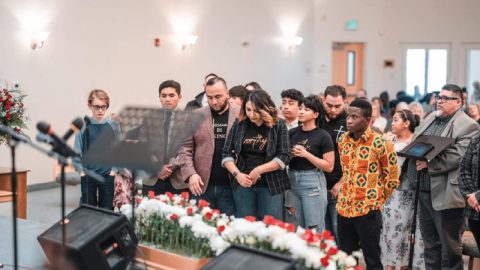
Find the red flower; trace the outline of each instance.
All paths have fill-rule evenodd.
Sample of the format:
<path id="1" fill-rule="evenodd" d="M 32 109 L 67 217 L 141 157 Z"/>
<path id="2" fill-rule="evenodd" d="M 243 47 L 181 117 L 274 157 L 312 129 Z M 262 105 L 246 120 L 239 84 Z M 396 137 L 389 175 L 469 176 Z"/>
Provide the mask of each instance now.
<path id="1" fill-rule="evenodd" d="M 155 192 L 153 190 L 149 190 L 151 191 L 148 191 L 148 198 L 153 199 L 155 196 Z"/>
<path id="2" fill-rule="evenodd" d="M 326 244 L 322 242 L 320 245 L 320 248 L 323 250 L 327 248 L 327 244 Z"/>
<path id="3" fill-rule="evenodd" d="M 290 232 L 294 232 L 296 231 L 296 227 L 295 224 L 293 224 L 287 223 L 287 231 Z"/>
<path id="4" fill-rule="evenodd" d="M 211 212 L 207 212 L 205 215 L 205 219 L 208 221 L 210 221 L 212 219 L 213 213 Z"/>
<path id="5" fill-rule="evenodd" d="M 206 201 L 202 199 L 200 199 L 198 203 L 198 207 L 200 210 L 204 208 L 204 207 L 208 207 L 209 205 L 210 204 Z"/>
<path id="6" fill-rule="evenodd" d="M 6 115 L 7 116 L 5 116 L 7 120 L 10 120 L 11 119 L 11 115 L 8 111 Z"/>
<path id="7" fill-rule="evenodd" d="M 213 214 L 215 214 L 220 215 L 221 213 L 219 209 L 214 209 L 212 210 Z"/>
<path id="8" fill-rule="evenodd" d="M 245 216 L 245 218 L 247 221 L 254 222 L 256 221 L 256 217 L 252 216 Z"/>
<path id="9" fill-rule="evenodd" d="M 332 247 L 328 250 L 327 255 L 332 256 L 336 254 L 337 254 L 338 250 L 337 248 L 333 247 Z"/>
<path id="10" fill-rule="evenodd" d="M 136 204 L 138 205 L 142 202 L 143 198 L 141 197 L 136 197 Z"/>
<path id="11" fill-rule="evenodd" d="M 169 192 L 166 192 L 165 195 L 172 201 L 174 197 L 173 193 Z"/>
<path id="12" fill-rule="evenodd" d="M 181 197 L 186 201 L 190 200 L 189 199 L 189 192 L 181 192 Z"/>
<path id="13" fill-rule="evenodd" d="M 217 229 L 218 233 L 222 233 L 225 229 L 225 226 L 224 225 L 220 225 Z"/>
<path id="14" fill-rule="evenodd" d="M 174 221 L 178 220 L 178 215 L 176 214 L 172 214 L 170 217 L 171 220 Z"/>
<path id="15" fill-rule="evenodd" d="M 321 259 L 320 261 L 323 266 L 326 267 L 329 265 L 329 257 L 328 255 L 322 258 Z"/>
<path id="16" fill-rule="evenodd" d="M 11 100 L 7 100 L 5 103 L 5 108 L 6 110 L 10 110 L 12 105 L 10 101 Z"/>
<path id="17" fill-rule="evenodd" d="M 326 230 L 324 231 L 323 232 L 321 236 L 323 239 L 330 240 L 334 240 L 334 238 L 331 233 L 330 231 Z"/>
<path id="18" fill-rule="evenodd" d="M 275 219 L 274 220 L 273 216 L 269 215 L 265 215 L 263 221 L 266 225 L 272 225 L 274 223 Z"/>
<path id="19" fill-rule="evenodd" d="M 193 208 L 191 207 L 187 207 L 186 211 L 187 209 L 187 215 L 192 216 L 193 214 Z"/>
<path id="20" fill-rule="evenodd" d="M 20 133 L 21 129 L 17 127 L 14 128 L 15 132 Z"/>

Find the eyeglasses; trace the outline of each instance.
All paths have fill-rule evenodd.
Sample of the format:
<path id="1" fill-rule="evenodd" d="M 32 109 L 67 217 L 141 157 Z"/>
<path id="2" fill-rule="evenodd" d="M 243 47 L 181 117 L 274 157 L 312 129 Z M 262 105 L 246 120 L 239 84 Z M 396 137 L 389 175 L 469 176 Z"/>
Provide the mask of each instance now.
<path id="1" fill-rule="evenodd" d="M 108 109 L 108 105 L 91 105 L 94 110 L 97 111 L 102 110 L 106 111 L 104 110 Z"/>
<path id="2" fill-rule="evenodd" d="M 442 101 L 440 102 L 444 103 L 450 100 L 457 100 L 460 98 L 456 97 L 451 97 L 436 95 L 435 98 L 436 96 L 436 100 L 437 102 Z"/>

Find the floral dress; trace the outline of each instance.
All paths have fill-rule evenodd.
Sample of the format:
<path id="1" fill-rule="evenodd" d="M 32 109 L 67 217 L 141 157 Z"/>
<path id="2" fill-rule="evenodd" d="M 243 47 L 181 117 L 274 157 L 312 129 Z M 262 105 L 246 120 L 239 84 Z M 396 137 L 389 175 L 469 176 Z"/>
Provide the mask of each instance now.
<path id="1" fill-rule="evenodd" d="M 384 205 L 382 213 L 382 231 L 380 241 L 382 256 L 382 262 L 384 266 L 392 266 L 399 267 L 408 265 L 410 247 L 409 242 L 409 235 L 413 219 L 413 214 L 415 194 L 415 189 L 408 188 L 396 189 Z M 417 225 L 415 235 L 415 244 L 413 262 L 413 267 L 419 269 L 425 268 L 424 261 L 424 247 L 417 214 Z M 405 147 L 409 143 L 397 142 L 395 138 L 393 139 L 395 150 L 399 151 Z M 400 168 L 406 158 L 398 157 L 398 166 Z M 406 181 L 404 178 L 400 180 Z"/>

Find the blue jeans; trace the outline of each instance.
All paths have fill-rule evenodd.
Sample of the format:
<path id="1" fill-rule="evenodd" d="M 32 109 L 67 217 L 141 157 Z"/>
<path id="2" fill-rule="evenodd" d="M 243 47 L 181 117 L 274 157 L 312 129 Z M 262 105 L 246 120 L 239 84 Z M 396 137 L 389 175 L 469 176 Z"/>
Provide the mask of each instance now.
<path id="1" fill-rule="evenodd" d="M 338 239 L 337 228 L 337 209 L 336 211 L 337 198 L 333 198 L 331 189 L 330 191 L 329 189 L 327 192 L 327 206 L 325 218 L 325 226 L 326 230 L 330 231 L 335 238 L 336 239 Z"/>
<path id="2" fill-rule="evenodd" d="M 207 190 L 202 195 L 198 196 L 193 196 L 193 199 L 197 200 L 201 199 L 205 200 L 210 203 L 210 208 L 219 210 L 223 213 L 230 216 L 235 214 L 235 204 L 233 198 L 231 186 L 223 185 L 208 185 Z"/>
<path id="3" fill-rule="evenodd" d="M 114 176 L 107 175 L 103 175 L 105 182 L 101 183 L 90 177 L 86 176 L 81 177 L 81 203 L 88 204 L 97 207 L 104 208 L 109 210 L 113 210 L 114 186 Z"/>
<path id="4" fill-rule="evenodd" d="M 325 216 L 327 204 L 327 199 L 326 180 L 322 171 L 314 169 L 315 170 L 290 170 L 289 173 L 291 189 L 286 192 L 285 206 L 296 208 L 295 221 L 296 225 L 303 227 L 314 227 L 321 231 L 325 230 Z"/>
<path id="5" fill-rule="evenodd" d="M 277 219 L 282 220 L 284 193 L 280 193 L 275 195 L 271 195 L 268 187 L 254 187 L 246 188 L 238 185 L 233 192 L 233 195 L 237 211 L 237 217 L 253 216 L 258 218 L 258 220 L 262 220 L 265 215 L 270 215 Z"/>

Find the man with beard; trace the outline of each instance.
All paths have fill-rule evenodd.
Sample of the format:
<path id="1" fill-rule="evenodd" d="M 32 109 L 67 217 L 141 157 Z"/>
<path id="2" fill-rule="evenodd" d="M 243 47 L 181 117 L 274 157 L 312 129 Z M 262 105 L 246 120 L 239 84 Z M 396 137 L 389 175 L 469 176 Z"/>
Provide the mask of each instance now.
<path id="1" fill-rule="evenodd" d="M 217 77 L 217 75 L 213 73 L 209 73 L 211 74 L 206 75 L 204 81 L 203 87 L 204 89 L 201 93 L 197 94 L 193 100 L 189 101 L 185 107 L 184 111 L 192 111 L 196 109 L 204 107 L 208 105 L 207 98 L 205 93 L 205 87 L 207 82 L 211 79 L 215 77 Z"/>
<path id="2" fill-rule="evenodd" d="M 382 225 L 381 209 L 384 203 L 392 194 L 399 183 L 399 174 L 397 164 L 397 155 L 392 142 L 383 139 L 381 135 L 375 132 L 369 127 L 372 113 L 372 106 L 367 100 L 358 98 L 352 102 L 347 110 L 347 128 L 348 132 L 341 136 L 338 145 L 343 173 L 343 179 L 338 195 L 337 209 L 338 213 L 338 238 L 339 248 L 349 254 L 362 248 L 368 270 L 374 269 L 383 270 L 383 266 L 380 257 L 380 247 L 379 243 Z"/>
<path id="3" fill-rule="evenodd" d="M 227 170 L 221 165 L 222 153 L 227 134 L 233 124 L 239 113 L 240 108 L 228 102 L 229 96 L 228 89 L 225 80 L 220 77 L 214 77 L 207 81 L 205 88 L 205 92 L 209 105 L 196 110 L 193 112 L 203 115 L 204 119 L 194 134 L 186 142 L 180 149 L 179 154 L 182 178 L 186 182 L 180 183 L 189 188 L 193 195 L 209 202 L 211 208 L 216 208 L 228 215 L 233 215 L 235 211 L 234 201 Z"/>
<path id="4" fill-rule="evenodd" d="M 332 140 L 334 143 L 334 151 L 335 157 L 334 168 L 332 173 L 324 172 L 327 182 L 327 209 L 325 217 L 325 224 L 326 229 L 332 232 L 336 239 L 338 239 L 337 228 L 337 213 L 336 208 L 338 191 L 341 185 L 342 171 L 338 149 L 338 140 L 341 135 L 346 132 L 346 114 L 345 110 L 346 104 L 346 91 L 344 87 L 337 85 L 331 85 L 326 88 L 324 94 L 324 99 L 323 103 L 325 112 L 325 117 L 322 126 L 331 136 Z"/>

